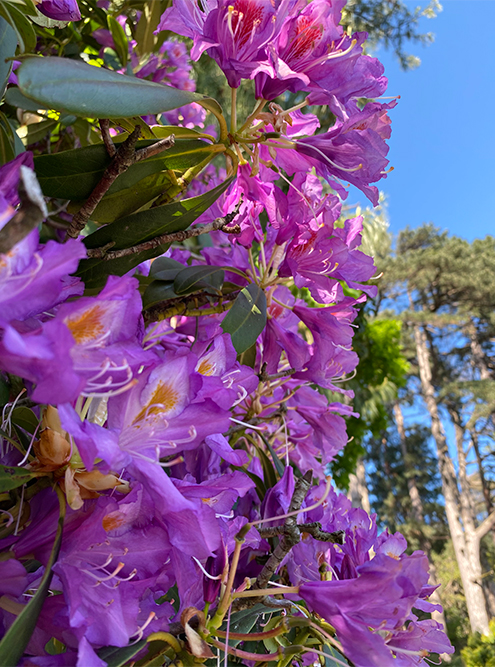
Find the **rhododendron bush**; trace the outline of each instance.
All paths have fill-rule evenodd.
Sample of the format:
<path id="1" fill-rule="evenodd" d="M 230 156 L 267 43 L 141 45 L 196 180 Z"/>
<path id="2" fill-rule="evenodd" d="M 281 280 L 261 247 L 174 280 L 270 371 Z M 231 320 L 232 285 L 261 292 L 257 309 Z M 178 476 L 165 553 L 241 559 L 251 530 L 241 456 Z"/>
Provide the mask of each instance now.
<path id="1" fill-rule="evenodd" d="M 354 318 L 373 291 L 374 260 L 360 251 L 362 218 L 346 216 L 341 208 L 350 182 L 377 205 L 377 182 L 387 175 L 391 101 L 381 99 L 387 84 L 380 61 L 364 53 L 365 33 L 350 34 L 340 23 L 344 0 L 175 0 L 171 3 L 55 0 L 3 0 L 0 9 L 0 84 L 5 90 L 0 115 L 2 163 L 0 170 L 0 363 L 3 398 L 0 480 L 0 665 L 96 667 L 130 665 L 258 664 L 375 667 L 425 665 L 428 654 L 452 651 L 442 627 L 430 618 L 428 561 L 421 551 L 407 555 L 404 537 L 377 531 L 377 522 L 333 487 L 329 464 L 347 444 L 346 418 L 353 418 L 352 392 L 341 387 L 359 363 L 352 346 Z M 231 109 L 223 109 L 205 90 L 195 91 L 193 60 L 213 58 L 231 90 Z M 254 91 L 249 112 L 236 99 L 241 86 Z M 326 105 L 332 125 L 320 128 L 317 110 Z"/>

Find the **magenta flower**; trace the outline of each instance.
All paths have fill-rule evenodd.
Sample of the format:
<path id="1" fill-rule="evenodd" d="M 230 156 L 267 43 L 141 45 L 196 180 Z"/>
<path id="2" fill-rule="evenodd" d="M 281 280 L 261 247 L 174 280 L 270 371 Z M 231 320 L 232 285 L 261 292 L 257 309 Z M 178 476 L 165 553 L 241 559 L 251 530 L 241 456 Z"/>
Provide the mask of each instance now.
<path id="1" fill-rule="evenodd" d="M 19 183 L 21 166 L 27 167 L 34 170 L 33 155 L 30 151 L 26 151 L 18 156 L 13 160 L 0 167 L 0 229 L 14 215 L 15 209 L 19 202 L 17 191 Z"/>
<path id="2" fill-rule="evenodd" d="M 40 12 L 49 18 L 60 21 L 77 21 L 81 19 L 80 11 L 76 0 L 41 0 L 41 4 L 37 5 Z"/>
<path id="3" fill-rule="evenodd" d="M 350 182 L 361 190 L 374 205 L 378 204 L 378 188 L 369 184 L 386 177 L 388 147 L 385 140 L 389 138 L 391 133 L 390 120 L 387 115 L 387 111 L 397 105 L 395 101 L 388 104 L 368 103 L 362 111 L 355 107 L 347 121 L 342 122 L 338 121 L 328 132 L 296 141 L 296 151 L 304 157 L 308 157 L 319 173 L 334 184 L 335 178 Z M 339 192 L 344 195 L 345 191 L 340 185 Z"/>
<path id="4" fill-rule="evenodd" d="M 204 51 L 208 51 L 209 55 L 215 59 L 225 74 L 230 87 L 238 87 L 241 79 L 253 77 L 256 72 L 273 69 L 266 59 L 265 48 L 278 32 L 294 0 L 277 0 L 273 3 L 267 0 L 208 0 L 203 11 L 194 3 L 187 0 L 175 0 L 173 6 L 164 12 L 157 31 L 170 30 L 191 38 L 194 42 L 191 55 L 196 61 Z"/>

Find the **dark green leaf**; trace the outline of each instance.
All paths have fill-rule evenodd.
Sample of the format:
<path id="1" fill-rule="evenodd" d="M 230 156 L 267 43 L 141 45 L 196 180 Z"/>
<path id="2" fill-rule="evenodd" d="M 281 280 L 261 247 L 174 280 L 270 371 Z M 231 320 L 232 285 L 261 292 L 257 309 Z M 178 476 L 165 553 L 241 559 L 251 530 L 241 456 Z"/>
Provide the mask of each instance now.
<path id="1" fill-rule="evenodd" d="M 326 645 L 323 648 L 323 653 L 325 653 L 328 657 L 325 658 L 325 667 L 342 667 L 342 664 L 349 664 L 344 656 L 334 648 Z"/>
<path id="2" fill-rule="evenodd" d="M 106 647 L 102 648 L 97 651 L 99 657 L 106 662 L 108 667 L 122 667 L 147 645 L 146 640 L 142 640 L 131 645 L 119 648 L 117 647 Z"/>
<path id="3" fill-rule="evenodd" d="M 27 145 L 35 143 L 45 138 L 48 133 L 57 126 L 58 122 L 49 118 L 48 120 L 44 120 L 38 123 L 34 123 L 27 126 Z"/>
<path id="4" fill-rule="evenodd" d="M 184 269 L 177 275 L 174 281 L 174 290 L 179 295 L 184 295 L 202 288 L 205 284 L 209 282 L 207 279 L 216 275 L 217 279 L 220 283 L 223 283 L 224 271 L 215 266 L 192 266 Z"/>
<path id="5" fill-rule="evenodd" d="M 260 619 L 262 614 L 273 611 L 260 603 L 256 603 L 253 607 L 231 614 L 230 619 L 230 623 L 224 622 L 221 629 L 225 631 L 229 631 L 234 633 L 249 634 L 256 624 Z M 241 640 L 233 640 L 229 640 L 229 645 L 235 647 Z"/>
<path id="6" fill-rule="evenodd" d="M 232 177 L 215 188 L 199 196 L 175 202 L 130 215 L 100 229 L 85 238 L 85 247 L 92 248 L 102 247 L 112 242 L 115 242 L 115 249 L 128 248 L 161 235 L 184 230 L 212 205 L 216 200 L 230 185 Z M 145 260 L 161 255 L 167 250 L 169 244 L 153 249 L 126 256 L 122 258 L 112 260 L 94 259 L 82 260 L 79 265 L 77 275 L 81 277 L 87 288 L 96 287 L 104 283 L 108 274 L 123 275 Z"/>
<path id="7" fill-rule="evenodd" d="M 250 471 L 243 467 L 231 465 L 230 468 L 241 471 L 247 475 L 256 485 L 256 491 L 261 503 L 265 496 L 268 489 L 267 488 L 264 481 L 260 477 L 254 473 L 250 472 Z"/>
<path id="8" fill-rule="evenodd" d="M 21 52 L 27 52 L 34 51 L 36 44 L 36 35 L 31 23 L 26 17 L 23 12 L 11 3 L 7 3 L 0 0 L 0 15 L 9 23 L 16 33 L 19 46 Z"/>
<path id="9" fill-rule="evenodd" d="M 60 512 L 55 540 L 46 567 L 44 574 L 37 591 L 7 631 L 0 643 L 0 666 L 5 667 L 16 667 L 23 655 L 25 648 L 31 638 L 44 602 L 48 594 L 53 575 L 52 568 L 58 557 L 61 544 L 66 507 L 64 494 L 56 487 L 60 505 Z"/>
<path id="10" fill-rule="evenodd" d="M 11 420 L 13 424 L 19 426 L 29 433 L 34 434 L 39 424 L 39 420 L 33 411 L 27 407 L 21 406 L 14 409 L 12 413 Z"/>
<path id="11" fill-rule="evenodd" d="M 171 258 L 161 257 L 155 260 L 152 264 L 149 276 L 158 281 L 173 281 L 178 273 L 186 267 L 183 264 Z"/>
<path id="12" fill-rule="evenodd" d="M 14 57 L 17 45 L 17 37 L 15 31 L 5 19 L 0 17 L 0 91 L 0 99 L 3 97 L 7 83 L 12 67 L 12 61 L 5 62 L 6 58 Z"/>
<path id="13" fill-rule="evenodd" d="M 101 178 L 111 161 L 103 144 L 96 144 L 77 149 L 51 154 L 40 155 L 35 158 L 35 170 L 43 192 L 47 196 L 66 199 L 83 200 L 89 196 Z M 165 170 L 175 170 L 182 171 L 201 162 L 210 147 L 201 140 L 178 140 L 172 148 L 133 165 L 117 179 L 108 192 L 107 196 L 133 186 L 139 181 L 155 173 Z M 137 149 L 154 144 L 150 139 L 137 142 Z"/>
<path id="14" fill-rule="evenodd" d="M 0 165 L 5 164 L 15 158 L 14 137 L 14 133 L 7 119 L 4 114 L 0 112 Z"/>
<path id="15" fill-rule="evenodd" d="M 117 20 L 112 16 L 108 14 L 107 20 L 109 29 L 111 33 L 114 43 L 116 52 L 123 68 L 125 68 L 127 64 L 129 51 L 127 38 L 123 28 Z"/>
<path id="16" fill-rule="evenodd" d="M 167 300 L 177 298 L 178 296 L 174 290 L 172 282 L 158 281 L 153 281 L 146 289 L 143 295 L 143 308 L 145 309 Z"/>
<path id="17" fill-rule="evenodd" d="M 20 89 L 26 96 L 54 109 L 62 110 L 86 117 L 97 118 L 114 118 L 149 115 L 164 112 L 193 102 L 208 99 L 196 93 L 180 90 L 134 77 L 124 75 L 68 58 L 46 57 L 44 58 L 27 58 L 20 67 L 17 74 Z"/>
<path id="18" fill-rule="evenodd" d="M 273 464 L 261 447 L 256 446 L 257 451 L 259 456 L 262 467 L 265 486 L 269 489 L 273 487 L 278 481 L 275 468 Z"/>
<path id="19" fill-rule="evenodd" d="M 125 118 L 120 118 L 112 119 L 111 123 L 113 126 L 121 128 L 127 132 L 130 133 L 135 129 L 136 125 L 139 125 L 141 129 L 141 135 L 143 139 L 152 139 L 157 138 L 155 134 L 147 123 L 140 117 L 136 116 L 137 117 Z"/>
<path id="20" fill-rule="evenodd" d="M 35 112 L 41 109 L 47 109 L 47 107 L 44 107 L 38 103 L 24 96 L 21 92 L 18 87 L 14 86 L 8 89 L 5 96 L 6 102 L 11 105 L 27 111 Z"/>
<path id="21" fill-rule="evenodd" d="M 32 472 L 21 467 L 8 466 L 0 465 L 0 493 L 6 492 L 19 487 L 28 482 L 35 477 L 40 475 Z"/>
<path id="22" fill-rule="evenodd" d="M 224 319 L 221 326 L 224 331 L 231 334 L 232 342 L 238 354 L 241 354 L 254 344 L 266 325 L 266 298 L 263 290 L 256 283 L 252 283 L 241 290 L 234 303 Z"/>
<path id="23" fill-rule="evenodd" d="M 173 172 L 169 171 L 153 174 L 137 182 L 133 185 L 127 188 L 114 192 L 109 192 L 98 205 L 91 217 L 95 221 L 99 223 L 109 223 L 113 222 L 119 218 L 130 215 L 150 202 L 161 194 L 167 192 L 176 182 Z M 80 204 L 75 202 L 73 207 L 78 209 Z"/>
<path id="24" fill-rule="evenodd" d="M 283 477 L 285 465 L 284 464 L 277 455 L 274 449 L 267 438 L 260 434 L 271 455 L 273 462 L 279 476 Z"/>

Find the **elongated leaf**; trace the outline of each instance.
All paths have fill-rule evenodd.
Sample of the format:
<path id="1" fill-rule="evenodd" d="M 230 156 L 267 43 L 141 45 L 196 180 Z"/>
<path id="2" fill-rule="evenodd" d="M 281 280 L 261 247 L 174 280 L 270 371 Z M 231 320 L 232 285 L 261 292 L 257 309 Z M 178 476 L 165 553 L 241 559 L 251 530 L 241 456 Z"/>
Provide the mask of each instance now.
<path id="1" fill-rule="evenodd" d="M 130 215 L 100 229 L 85 238 L 85 245 L 89 248 L 97 248 L 115 242 L 115 249 L 128 248 L 154 238 L 161 235 L 184 230 L 212 205 L 216 200 L 230 185 L 232 177 L 215 188 L 199 196 L 157 207 Z M 145 260 L 162 255 L 170 245 L 166 244 L 150 250 L 144 251 L 113 260 L 95 259 L 82 260 L 79 265 L 77 275 L 81 277 L 87 288 L 97 287 L 103 283 L 109 274 L 118 275 L 123 275 Z"/>
<path id="2" fill-rule="evenodd" d="M 187 128 L 178 126 L 169 126 L 155 125 L 151 127 L 151 128 L 155 136 L 159 138 L 165 138 L 173 134 L 176 138 L 193 138 L 210 137 L 210 135 L 199 132 L 191 128 Z"/>
<path id="3" fill-rule="evenodd" d="M 16 667 L 23 655 L 25 648 L 30 640 L 43 605 L 48 593 L 53 575 L 52 568 L 56 561 L 60 550 L 66 508 L 65 497 L 57 486 L 57 493 L 60 505 L 60 511 L 57 530 L 53 547 L 47 563 L 45 572 L 37 591 L 7 631 L 0 643 L 0 666 L 5 667 Z"/>
<path id="4" fill-rule="evenodd" d="M 119 648 L 117 647 L 105 647 L 99 650 L 98 653 L 99 657 L 107 663 L 107 667 L 122 667 L 147 645 L 146 640 L 141 640 L 140 642 L 134 643 L 132 645 Z"/>
<path id="5" fill-rule="evenodd" d="M 44 120 L 38 123 L 34 123 L 27 126 L 27 133 L 26 137 L 27 141 L 27 145 L 35 143 L 45 138 L 47 134 L 51 132 L 57 125 L 58 121 L 50 119 Z"/>
<path id="6" fill-rule="evenodd" d="M 103 144 L 96 144 L 77 149 L 35 157 L 35 170 L 43 192 L 47 196 L 66 199 L 83 200 L 89 196 L 101 178 L 111 161 Z M 205 142 L 198 140 L 177 140 L 176 144 L 168 150 L 133 165 L 117 179 L 108 192 L 108 195 L 133 186 L 139 181 L 155 173 L 165 170 L 183 171 L 199 163 L 204 159 L 209 148 Z M 137 143 L 137 149 L 152 145 L 154 141 L 144 140 Z"/>
<path id="7" fill-rule="evenodd" d="M 13 424 L 19 426 L 29 433 L 33 434 L 38 426 L 39 420 L 33 411 L 27 407 L 21 406 L 14 409 L 12 413 L 11 420 Z"/>
<path id="8" fill-rule="evenodd" d="M 11 26 L 4 18 L 0 17 L 0 91 L 0 99 L 3 97 L 7 83 L 12 67 L 12 61 L 5 62 L 6 58 L 14 57 L 17 45 L 17 37 L 15 31 Z"/>
<path id="9" fill-rule="evenodd" d="M 0 0 L 0 14 L 11 26 L 15 31 L 21 52 L 26 52 L 33 51 L 36 45 L 36 35 L 31 23 L 21 11 L 11 3 L 7 3 Z"/>
<path id="10" fill-rule="evenodd" d="M 192 266 L 184 269 L 177 275 L 174 281 L 174 290 L 179 295 L 184 295 L 190 293 L 199 289 L 205 285 L 205 282 L 210 282 L 208 279 L 216 275 L 217 279 L 221 280 L 220 285 L 223 281 L 224 271 L 215 266 Z"/>
<path id="11" fill-rule="evenodd" d="M 152 264 L 150 271 L 150 277 L 158 281 L 173 281 L 178 273 L 187 267 L 172 258 L 161 257 L 156 259 Z"/>
<path id="12" fill-rule="evenodd" d="M 35 112 L 41 109 L 47 109 L 38 103 L 28 98 L 22 94 L 18 87 L 12 86 L 6 91 L 5 98 L 7 103 L 11 105 L 27 111 Z"/>
<path id="13" fill-rule="evenodd" d="M 238 354 L 245 352 L 250 347 L 254 344 L 266 325 L 266 298 L 264 292 L 258 285 L 252 283 L 241 290 L 234 303 L 221 324 L 223 330 L 231 335 L 232 342 Z"/>
<path id="14" fill-rule="evenodd" d="M 167 300 L 176 298 L 180 295 L 176 294 L 173 287 L 173 282 L 157 281 L 153 281 L 146 289 L 143 295 L 143 308 L 145 309 Z"/>
<path id="15" fill-rule="evenodd" d="M 0 112 L 0 165 L 5 164 L 15 158 L 14 137 L 14 133 L 7 119 L 4 114 Z"/>
<path id="16" fill-rule="evenodd" d="M 21 467 L 9 466 L 0 465 L 0 493 L 6 492 L 19 487 L 28 482 L 35 477 L 40 475 L 32 472 Z"/>
<path id="17" fill-rule="evenodd" d="M 109 29 L 111 33 L 114 43 L 116 52 L 123 68 L 126 67 L 128 60 L 128 41 L 123 28 L 113 16 L 108 15 L 107 20 Z"/>
<path id="18" fill-rule="evenodd" d="M 18 70 L 18 80 L 21 91 L 28 97 L 54 109 L 62 110 L 86 117 L 97 118 L 115 118 L 155 114 L 174 109 L 192 102 L 208 99 L 196 93 L 180 90 L 134 77 L 123 75 L 65 57 L 27 58 Z"/>
<path id="19" fill-rule="evenodd" d="M 130 215 L 163 193 L 165 193 L 177 182 L 173 172 L 170 170 L 153 174 L 137 182 L 130 187 L 113 192 L 109 192 L 98 205 L 91 217 L 95 221 L 99 223 L 109 223 L 113 222 L 119 218 Z M 80 202 L 74 203 L 67 211 L 74 212 L 80 207 Z"/>

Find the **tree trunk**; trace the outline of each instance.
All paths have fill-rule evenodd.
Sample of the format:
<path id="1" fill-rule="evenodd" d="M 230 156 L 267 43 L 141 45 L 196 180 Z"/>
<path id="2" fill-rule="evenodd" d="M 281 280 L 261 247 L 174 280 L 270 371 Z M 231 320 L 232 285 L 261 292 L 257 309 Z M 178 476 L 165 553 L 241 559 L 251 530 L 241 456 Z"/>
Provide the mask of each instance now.
<path id="1" fill-rule="evenodd" d="M 481 584 L 482 578 L 482 572 L 479 553 L 479 531 L 475 532 L 474 539 L 466 539 L 460 517 L 461 501 L 454 467 L 448 451 L 447 443 L 440 418 L 433 385 L 430 359 L 425 330 L 417 323 L 414 327 L 414 333 L 422 390 L 423 395 L 431 420 L 432 434 L 436 444 L 439 470 L 441 476 L 443 493 L 445 500 L 445 509 L 454 549 L 460 572 L 472 631 L 478 631 L 487 636 L 489 632 L 489 622 L 485 599 Z"/>
<path id="2" fill-rule="evenodd" d="M 417 487 L 415 478 L 409 475 L 410 470 L 404 421 L 402 410 L 398 400 L 394 403 L 393 410 L 396 424 L 400 439 L 402 456 L 404 463 L 404 468 L 407 476 L 409 495 L 412 506 L 414 520 L 422 527 L 424 520 L 423 504 Z M 430 542 L 421 530 L 420 544 L 430 563 L 430 581 L 433 586 L 437 586 L 439 584 L 435 567 L 430 556 L 432 550 Z M 432 611 L 431 618 L 437 622 L 441 623 L 446 630 L 446 623 L 444 611 Z M 429 596 L 432 603 L 442 605 L 441 595 L 438 588 Z M 442 658 L 444 662 L 451 662 L 452 659 L 450 654 L 442 654 Z"/>
<path id="3" fill-rule="evenodd" d="M 350 477 L 349 493 L 348 495 L 353 507 L 359 507 L 365 510 L 369 515 L 371 512 L 368 489 L 366 479 L 365 467 L 362 458 L 359 458 L 357 464 L 355 474 L 351 474 Z"/>

